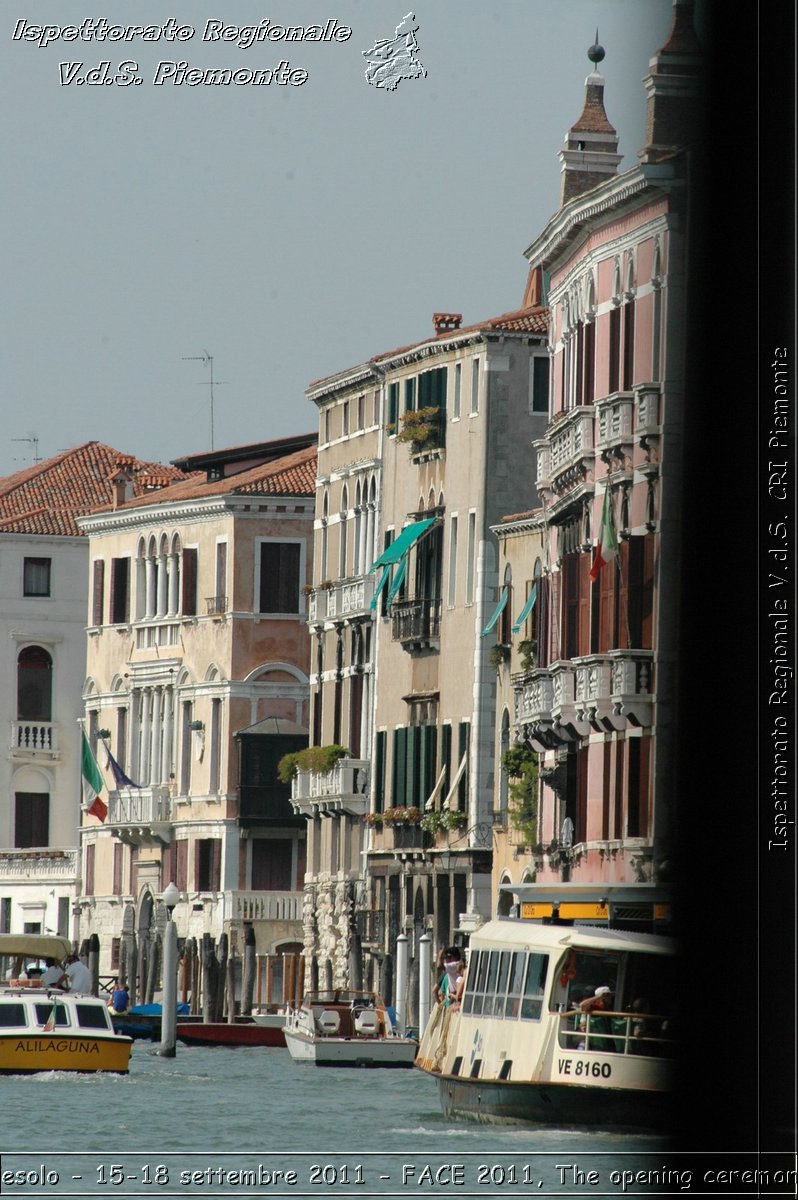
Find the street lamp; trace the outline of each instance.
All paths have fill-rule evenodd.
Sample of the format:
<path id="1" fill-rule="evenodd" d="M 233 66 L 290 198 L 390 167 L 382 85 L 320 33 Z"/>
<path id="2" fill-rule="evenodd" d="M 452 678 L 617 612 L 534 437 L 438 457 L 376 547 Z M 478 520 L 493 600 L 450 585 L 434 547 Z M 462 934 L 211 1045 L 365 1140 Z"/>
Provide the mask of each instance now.
<path id="1" fill-rule="evenodd" d="M 170 882 L 164 890 L 162 896 L 162 901 L 166 909 L 168 920 L 172 920 L 174 908 L 180 900 L 180 892 L 173 882 Z"/>

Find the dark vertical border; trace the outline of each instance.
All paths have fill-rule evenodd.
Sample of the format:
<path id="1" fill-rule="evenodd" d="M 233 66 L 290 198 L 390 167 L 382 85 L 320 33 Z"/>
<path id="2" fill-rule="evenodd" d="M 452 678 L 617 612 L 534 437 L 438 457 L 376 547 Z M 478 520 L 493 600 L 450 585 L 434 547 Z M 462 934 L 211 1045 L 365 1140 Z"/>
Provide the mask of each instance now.
<path id="1" fill-rule="evenodd" d="M 776 859 L 770 850 L 772 755 L 765 669 L 769 666 L 768 594 L 762 533 L 770 516 L 762 467 L 772 390 L 771 348 L 790 346 L 794 395 L 794 177 L 795 9 L 790 2 L 738 10 L 709 2 L 705 12 L 708 55 L 706 121 L 691 163 L 690 288 L 684 502 L 685 563 L 680 670 L 679 733 L 680 904 L 683 963 L 680 1003 L 685 1040 L 675 1133 L 680 1150 L 795 1149 L 795 830 L 791 850 Z M 791 592 L 793 646 L 795 613 L 793 584 Z"/>

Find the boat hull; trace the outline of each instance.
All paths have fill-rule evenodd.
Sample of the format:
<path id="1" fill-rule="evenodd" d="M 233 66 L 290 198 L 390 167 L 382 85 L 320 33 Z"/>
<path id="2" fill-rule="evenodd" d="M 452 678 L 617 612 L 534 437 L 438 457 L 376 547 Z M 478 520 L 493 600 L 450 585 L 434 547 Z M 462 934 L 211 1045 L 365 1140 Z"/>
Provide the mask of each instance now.
<path id="1" fill-rule="evenodd" d="M 132 1040 L 124 1036 L 95 1037 L 57 1032 L 51 1034 L 38 1031 L 34 1033 L 17 1032 L 0 1036 L 0 1074 L 26 1074 L 50 1071 L 64 1071 L 84 1073 L 106 1072 L 128 1074 Z"/>
<path id="2" fill-rule="evenodd" d="M 303 1034 L 285 1030 L 285 1041 L 293 1060 L 318 1066 L 349 1067 L 409 1068 L 414 1064 L 417 1047 L 415 1042 L 397 1038 L 310 1038 Z"/>
<path id="3" fill-rule="evenodd" d="M 267 1025 L 259 1023 L 176 1023 L 176 1037 L 187 1045 L 218 1046 L 253 1046 L 282 1047 L 286 1045 L 282 1017 L 279 1024 Z"/>
<path id="4" fill-rule="evenodd" d="M 540 1084 L 460 1079 L 441 1075 L 438 1079 L 441 1107 L 446 1118 L 461 1117 L 481 1122 L 503 1124 L 568 1125 L 657 1129 L 661 1131 L 668 1128 L 670 1113 L 670 1096 L 659 1091 L 582 1087 L 572 1084 Z"/>

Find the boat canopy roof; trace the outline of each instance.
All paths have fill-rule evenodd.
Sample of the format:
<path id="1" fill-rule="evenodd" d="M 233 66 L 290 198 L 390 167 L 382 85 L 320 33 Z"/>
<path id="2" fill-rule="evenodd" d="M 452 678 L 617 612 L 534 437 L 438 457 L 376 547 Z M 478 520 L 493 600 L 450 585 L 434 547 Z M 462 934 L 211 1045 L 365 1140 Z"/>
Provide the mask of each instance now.
<path id="1" fill-rule="evenodd" d="M 0 956 L 22 956 L 33 959 L 51 957 L 58 960 L 63 960 L 71 951 L 72 944 L 69 939 L 52 934 L 37 934 L 21 933 L 19 934 L 0 934 Z"/>
<path id="2" fill-rule="evenodd" d="M 470 938 L 471 949 L 479 949 L 484 946 L 500 948 L 537 949 L 544 951 L 572 948 L 627 951 L 638 951 L 646 953 L 673 954 L 677 951 L 675 940 L 658 934 L 650 934 L 588 926 L 553 924 L 549 925 L 509 918 L 498 918 L 479 927 Z"/>

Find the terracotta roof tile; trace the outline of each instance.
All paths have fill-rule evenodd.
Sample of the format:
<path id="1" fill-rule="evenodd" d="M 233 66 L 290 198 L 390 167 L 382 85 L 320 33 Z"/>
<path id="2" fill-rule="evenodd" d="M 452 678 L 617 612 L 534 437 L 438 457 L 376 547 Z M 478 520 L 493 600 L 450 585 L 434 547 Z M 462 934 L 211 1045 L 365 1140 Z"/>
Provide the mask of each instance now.
<path id="1" fill-rule="evenodd" d="M 465 334 L 483 330 L 496 331 L 546 333 L 548 329 L 548 307 L 538 305 L 523 308 L 466 326 L 443 331 L 414 343 L 408 344 L 374 356 L 368 362 L 379 363 L 424 345 L 451 340 Z M 315 380 L 309 386 L 309 390 L 336 377 L 332 375 Z M 336 375 L 345 373 L 337 371 Z"/>
<path id="2" fill-rule="evenodd" d="M 96 440 L 62 452 L 35 465 L 0 479 L 0 533 L 13 533 L 66 536 L 80 536 L 81 532 L 76 523 L 75 517 L 112 504 L 113 492 L 110 480 L 121 464 L 131 473 L 134 496 L 143 493 L 145 478 L 186 479 L 185 473 L 170 465 L 141 461 Z"/>
<path id="3" fill-rule="evenodd" d="M 202 499 L 217 496 L 244 494 L 290 496 L 311 496 L 315 495 L 317 453 L 316 446 L 311 446 L 295 453 L 257 466 L 220 480 L 208 481 L 202 472 L 172 484 L 164 491 L 152 491 L 132 499 L 119 507 L 126 510 L 142 506 Z"/>

